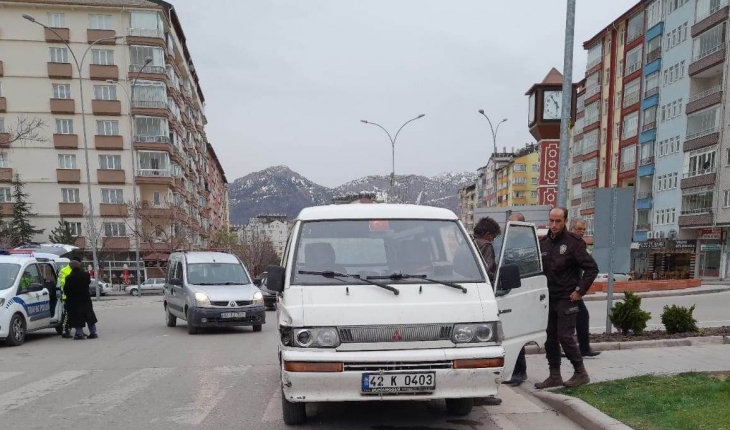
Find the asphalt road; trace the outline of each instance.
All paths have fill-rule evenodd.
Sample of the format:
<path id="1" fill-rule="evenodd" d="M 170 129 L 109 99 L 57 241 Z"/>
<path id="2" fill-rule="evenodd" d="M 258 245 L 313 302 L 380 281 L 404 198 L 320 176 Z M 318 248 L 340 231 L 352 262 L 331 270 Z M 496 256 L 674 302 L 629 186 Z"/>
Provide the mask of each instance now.
<path id="1" fill-rule="evenodd" d="M 664 306 L 674 304 L 688 308 L 695 304 L 694 318 L 698 321 L 698 326 L 705 327 L 730 326 L 730 291 L 721 293 L 681 296 L 646 298 L 642 298 L 642 309 L 651 313 L 651 319 L 648 323 L 648 329 L 662 329 L 661 316 Z M 606 301 L 587 301 L 586 305 L 589 311 L 591 331 L 598 333 L 605 331 L 606 323 L 607 305 Z M 619 294 L 615 298 L 622 299 L 624 294 Z"/>
<path id="2" fill-rule="evenodd" d="M 0 346 L 0 428 L 16 430 L 43 429 L 63 430 L 166 429 L 287 429 L 281 419 L 275 312 L 268 313 L 269 320 L 261 333 L 253 333 L 250 328 L 208 331 L 196 336 L 188 335 L 183 321 L 175 328 L 165 327 L 161 297 L 139 298 L 122 297 L 96 303 L 100 339 L 79 341 L 61 338 L 52 331 L 30 334 L 25 344 L 15 348 Z M 447 416 L 443 402 L 340 404 L 313 405 L 307 409 L 310 421 L 303 429 L 433 430 L 521 429 L 570 430 L 580 428 L 551 410 L 520 388 L 514 390 L 506 388 L 499 393 L 505 402 L 500 406 L 475 407 L 470 416 L 460 419 Z"/>

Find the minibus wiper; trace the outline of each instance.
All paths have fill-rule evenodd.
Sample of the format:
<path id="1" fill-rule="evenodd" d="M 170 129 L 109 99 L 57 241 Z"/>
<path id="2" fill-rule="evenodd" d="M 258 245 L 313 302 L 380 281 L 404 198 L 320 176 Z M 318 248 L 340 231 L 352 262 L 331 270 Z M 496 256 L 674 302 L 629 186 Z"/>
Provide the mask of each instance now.
<path id="1" fill-rule="evenodd" d="M 349 278 L 356 279 L 364 283 L 377 286 L 384 289 L 388 290 L 392 292 L 396 295 L 399 295 L 400 291 L 394 287 L 384 284 L 372 281 L 368 279 L 362 278 L 358 275 L 352 275 L 340 273 L 332 271 L 303 271 L 299 270 L 297 274 L 308 275 L 317 275 L 322 276 L 328 278 Z M 344 282 L 340 279 L 337 280 Z"/>
<path id="2" fill-rule="evenodd" d="M 467 289 L 461 285 L 454 283 L 444 281 L 440 281 L 429 278 L 425 275 L 414 275 L 398 273 L 394 273 L 386 276 L 368 276 L 367 279 L 388 279 L 392 280 L 415 279 L 421 279 L 431 283 L 441 284 L 442 285 L 461 290 L 465 294 L 467 293 Z"/>

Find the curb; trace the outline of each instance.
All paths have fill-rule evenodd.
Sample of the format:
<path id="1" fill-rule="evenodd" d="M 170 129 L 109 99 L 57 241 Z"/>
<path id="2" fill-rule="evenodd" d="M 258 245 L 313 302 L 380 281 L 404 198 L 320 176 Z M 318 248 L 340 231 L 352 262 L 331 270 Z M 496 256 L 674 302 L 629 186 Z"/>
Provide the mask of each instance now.
<path id="1" fill-rule="evenodd" d="M 730 344 L 730 336 L 707 336 L 701 337 L 674 339 L 616 342 L 597 342 L 591 343 L 592 349 L 599 351 L 622 350 L 627 350 L 649 348 L 688 346 L 713 345 Z M 545 354 L 544 348 L 533 345 L 527 345 L 525 349 L 526 354 Z"/>
<path id="2" fill-rule="evenodd" d="M 710 288 L 702 290 L 689 291 L 685 290 L 671 290 L 647 292 L 639 292 L 635 294 L 641 298 L 653 298 L 672 297 L 683 296 L 700 295 L 726 292 L 730 291 L 730 288 L 726 287 L 720 287 L 716 288 Z M 604 293 L 595 293 L 593 294 L 589 294 L 583 297 L 583 301 L 606 301 L 608 296 Z M 623 300 L 623 293 L 614 293 L 614 300 Z"/>
<path id="3" fill-rule="evenodd" d="M 589 430 L 633 430 L 632 428 L 617 420 L 605 414 L 599 410 L 585 402 L 577 398 L 545 391 L 534 390 L 529 390 L 531 394 L 538 398 L 556 411 L 564 415 L 583 428 Z"/>

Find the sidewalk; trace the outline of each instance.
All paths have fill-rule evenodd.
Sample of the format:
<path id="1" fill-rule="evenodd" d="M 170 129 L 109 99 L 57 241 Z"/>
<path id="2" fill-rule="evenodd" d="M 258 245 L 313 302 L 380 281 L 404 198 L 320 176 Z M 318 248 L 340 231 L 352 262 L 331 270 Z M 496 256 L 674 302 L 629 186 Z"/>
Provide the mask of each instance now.
<path id="1" fill-rule="evenodd" d="M 694 371 L 703 372 L 730 372 L 730 345 L 704 345 L 700 346 L 654 348 L 626 350 L 605 351 L 595 358 L 588 358 L 583 361 L 593 382 L 620 379 L 647 374 L 674 374 Z M 548 377 L 548 366 L 544 354 L 526 355 L 528 368 L 528 381 L 520 387 L 531 391 L 535 390 L 534 383 L 539 382 Z M 563 357 L 562 366 L 562 373 L 564 380 L 573 375 L 572 365 Z"/>
<path id="2" fill-rule="evenodd" d="M 725 285 L 718 283 L 714 284 L 706 284 L 699 287 L 674 290 L 667 290 L 647 292 L 641 292 L 635 294 L 642 298 L 667 297 L 707 294 L 730 291 L 730 284 Z M 607 293 L 594 293 L 584 296 L 583 301 L 607 301 Z M 624 295 L 623 293 L 614 293 L 613 298 L 615 299 L 623 299 Z"/>

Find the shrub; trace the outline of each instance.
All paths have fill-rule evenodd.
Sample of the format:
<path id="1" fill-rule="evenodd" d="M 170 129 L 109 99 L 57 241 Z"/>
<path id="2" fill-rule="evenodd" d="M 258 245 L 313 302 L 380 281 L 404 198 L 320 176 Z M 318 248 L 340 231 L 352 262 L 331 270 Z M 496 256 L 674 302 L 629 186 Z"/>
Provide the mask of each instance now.
<path id="1" fill-rule="evenodd" d="M 646 327 L 648 322 L 651 317 L 651 313 L 641 310 L 641 298 L 632 292 L 625 292 L 624 302 L 619 302 L 615 303 L 609 315 L 610 321 L 622 334 L 627 335 L 630 331 L 636 335 L 642 334 Z"/>
<path id="2" fill-rule="evenodd" d="M 661 316 L 661 320 L 666 329 L 667 333 L 672 334 L 691 332 L 695 332 L 698 331 L 697 322 L 693 317 L 693 312 L 695 309 L 695 304 L 689 308 L 673 305 L 671 306 L 665 305 Z"/>

